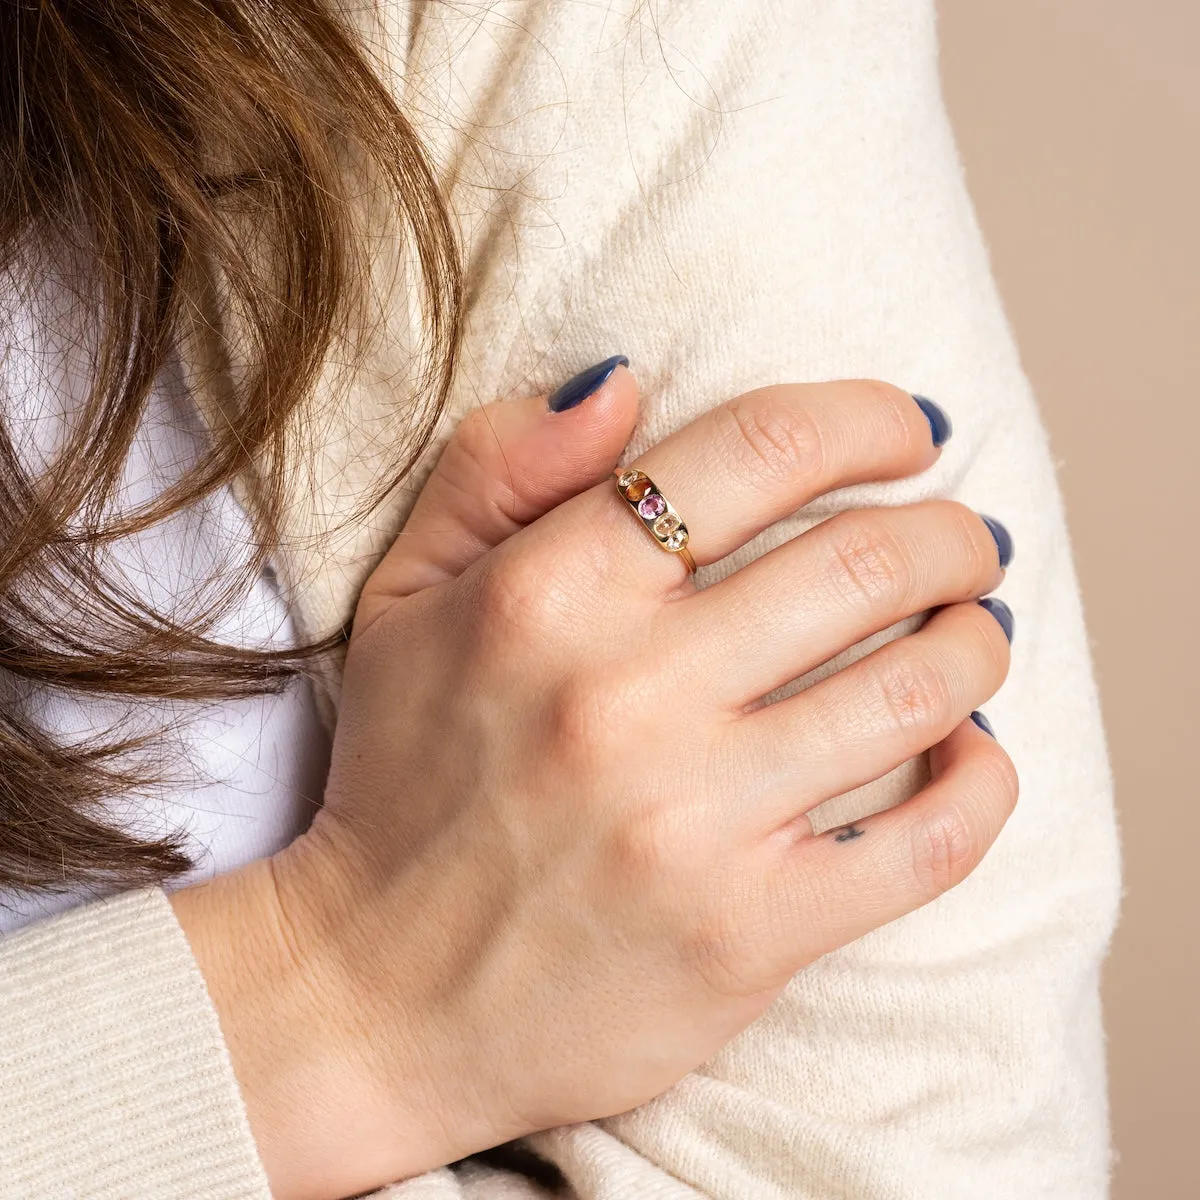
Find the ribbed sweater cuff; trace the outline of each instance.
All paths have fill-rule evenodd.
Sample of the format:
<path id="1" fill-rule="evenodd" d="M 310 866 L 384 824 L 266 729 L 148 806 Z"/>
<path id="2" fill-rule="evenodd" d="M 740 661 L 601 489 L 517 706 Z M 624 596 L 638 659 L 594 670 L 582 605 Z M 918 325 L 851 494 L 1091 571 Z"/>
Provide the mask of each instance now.
<path id="1" fill-rule="evenodd" d="M 89 1200 L 184 1200 L 269 1200 L 269 1192 L 215 1013 L 185 937 L 163 892 L 139 891 L 76 910 L 0 940 L 0 1197 L 85 1197 Z"/>

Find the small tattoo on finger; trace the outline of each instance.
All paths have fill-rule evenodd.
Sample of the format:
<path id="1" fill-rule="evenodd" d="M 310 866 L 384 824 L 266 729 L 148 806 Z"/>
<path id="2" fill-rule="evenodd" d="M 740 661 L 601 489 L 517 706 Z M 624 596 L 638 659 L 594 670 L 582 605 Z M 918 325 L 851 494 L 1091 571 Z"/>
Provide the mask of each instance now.
<path id="1" fill-rule="evenodd" d="M 835 832 L 834 836 L 836 842 L 846 842 L 855 839 L 864 835 L 866 831 L 860 828 L 854 823 Z"/>

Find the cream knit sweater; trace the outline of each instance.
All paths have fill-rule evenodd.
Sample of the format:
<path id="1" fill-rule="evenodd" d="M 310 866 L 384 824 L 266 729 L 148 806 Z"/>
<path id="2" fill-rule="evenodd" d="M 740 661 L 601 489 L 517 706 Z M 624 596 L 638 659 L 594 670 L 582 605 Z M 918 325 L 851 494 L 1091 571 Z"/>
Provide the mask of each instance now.
<path id="1" fill-rule="evenodd" d="M 619 350 L 629 356 L 646 398 L 631 457 L 710 406 L 749 388 L 778 381 L 871 375 L 932 395 L 952 414 L 956 432 L 935 469 L 918 479 L 846 490 L 782 523 L 699 579 L 710 582 L 841 507 L 950 495 L 1002 519 L 1014 534 L 1018 554 L 1002 592 L 1018 618 L 1011 677 L 987 710 L 1023 781 L 1020 806 L 982 866 L 953 893 L 806 969 L 757 1024 L 658 1101 L 617 1119 L 547 1132 L 530 1139 L 586 1200 L 805 1198 L 809 1200 L 1093 1200 L 1106 1194 L 1109 1157 L 1098 973 L 1118 905 L 1118 852 L 1104 744 L 1063 515 L 1045 439 L 998 300 L 939 94 L 932 0 L 459 0 L 368 5 L 356 18 L 436 158 L 469 253 L 469 328 L 452 411 L 442 433 L 476 403 L 548 390 L 579 367 Z M 142 892 L 78 910 L 0 942 L 0 1196 L 224 1200 L 268 1195 L 213 1010 L 179 927 L 160 892 Z M 405 273 L 382 250 L 377 287 L 388 321 L 371 366 L 322 409 L 310 476 L 297 477 L 283 574 L 302 637 L 346 621 L 361 583 L 402 520 L 423 476 L 370 524 L 334 535 L 327 531 L 373 481 L 381 447 L 398 434 L 420 320 Z M 477 1164 L 385 1188 L 397 1200 L 541 1195 L 535 1185 Z M 902 799 L 921 777 L 919 764 L 840 804 L 839 814 Z M 191 347 L 199 365 L 236 370 L 235 333 L 224 344 Z M 218 407 L 223 377 L 197 375 L 203 402 Z M 336 712 L 336 669 L 326 679 L 324 711 Z"/>

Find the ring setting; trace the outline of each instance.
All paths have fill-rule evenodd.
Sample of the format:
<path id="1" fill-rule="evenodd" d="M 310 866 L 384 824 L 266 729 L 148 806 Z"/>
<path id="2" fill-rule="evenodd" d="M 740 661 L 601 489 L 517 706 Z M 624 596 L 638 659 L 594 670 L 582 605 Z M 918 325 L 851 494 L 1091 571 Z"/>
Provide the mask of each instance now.
<path id="1" fill-rule="evenodd" d="M 645 472 L 635 468 L 618 468 L 614 472 L 618 492 L 636 514 L 643 525 L 662 549 L 680 555 L 691 573 L 696 570 L 695 560 L 687 546 L 689 538 L 688 529 L 682 518 Z"/>

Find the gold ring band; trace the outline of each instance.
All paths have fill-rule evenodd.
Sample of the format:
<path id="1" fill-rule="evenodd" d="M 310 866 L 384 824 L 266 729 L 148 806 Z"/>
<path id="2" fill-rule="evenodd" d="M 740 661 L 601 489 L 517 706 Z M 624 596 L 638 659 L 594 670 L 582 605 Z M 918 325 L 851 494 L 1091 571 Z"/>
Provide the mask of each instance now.
<path id="1" fill-rule="evenodd" d="M 681 557 L 691 574 L 697 569 L 694 557 L 688 548 L 689 532 L 680 515 L 644 472 L 636 468 L 628 467 L 614 469 L 617 490 L 661 549 Z"/>

